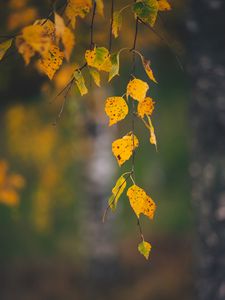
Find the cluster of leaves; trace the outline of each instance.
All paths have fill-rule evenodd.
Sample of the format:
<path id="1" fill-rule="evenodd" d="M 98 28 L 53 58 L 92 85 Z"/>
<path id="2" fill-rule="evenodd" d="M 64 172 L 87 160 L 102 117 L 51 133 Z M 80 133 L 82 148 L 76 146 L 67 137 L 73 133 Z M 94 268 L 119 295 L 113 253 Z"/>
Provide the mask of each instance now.
<path id="1" fill-rule="evenodd" d="M 61 14 L 54 9 L 46 19 L 38 19 L 31 25 L 23 27 L 16 37 L 7 40 L 0 44 L 0 61 L 13 44 L 22 56 L 27 66 L 33 57 L 37 57 L 35 63 L 38 69 L 52 79 L 57 71 L 63 63 L 64 58 L 69 61 L 75 46 L 75 37 L 74 32 L 77 28 L 77 19 L 86 17 L 92 10 L 91 29 L 91 36 L 90 45 L 84 54 L 84 59 L 85 63 L 80 67 L 75 69 L 71 75 L 71 79 L 64 90 L 68 87 L 67 92 L 74 83 L 82 96 L 88 93 L 85 77 L 82 75 L 82 70 L 87 67 L 90 75 L 97 87 L 101 85 L 101 72 L 107 72 L 109 83 L 115 76 L 119 76 L 120 68 L 120 55 L 122 51 L 127 51 L 133 55 L 133 64 L 135 64 L 135 57 L 138 56 L 149 79 L 156 84 L 157 83 L 149 62 L 140 52 L 136 50 L 136 45 L 138 24 L 142 23 L 152 28 L 155 24 L 160 11 L 170 10 L 171 6 L 167 0 L 141 0 L 135 1 L 119 10 L 114 12 L 114 4 L 112 0 L 111 24 L 109 49 L 95 44 L 93 40 L 93 25 L 96 12 L 104 17 L 104 0 L 67 0 L 61 8 Z M 114 125 L 126 118 L 129 113 L 132 118 L 132 130 L 121 138 L 115 140 L 112 144 L 112 151 L 120 167 L 132 157 L 132 169 L 121 176 L 112 190 L 112 195 L 109 200 L 109 207 L 114 211 L 117 205 L 119 198 L 126 187 L 128 178 L 131 179 L 132 185 L 128 188 L 127 193 L 131 207 L 132 207 L 137 217 L 141 235 L 141 242 L 138 247 L 139 251 L 148 259 L 151 246 L 144 238 L 139 220 L 141 214 L 146 215 L 149 219 L 153 219 L 156 206 L 154 202 L 141 187 L 137 186 L 135 182 L 134 157 L 134 152 L 139 146 L 139 141 L 134 132 L 134 117 L 140 118 L 148 130 L 150 135 L 149 142 L 157 147 L 157 142 L 155 133 L 151 118 L 154 110 L 155 103 L 151 97 L 146 95 L 149 89 L 149 84 L 135 76 L 134 67 L 123 96 L 115 96 L 107 98 L 105 102 L 105 111 L 109 119 L 109 126 Z M 121 48 L 117 52 L 111 53 L 111 49 L 112 37 L 117 38 L 121 32 L 122 26 L 122 14 L 126 9 L 130 9 L 133 13 L 136 26 L 133 48 Z M 132 108 L 129 111 L 129 102 Z"/>

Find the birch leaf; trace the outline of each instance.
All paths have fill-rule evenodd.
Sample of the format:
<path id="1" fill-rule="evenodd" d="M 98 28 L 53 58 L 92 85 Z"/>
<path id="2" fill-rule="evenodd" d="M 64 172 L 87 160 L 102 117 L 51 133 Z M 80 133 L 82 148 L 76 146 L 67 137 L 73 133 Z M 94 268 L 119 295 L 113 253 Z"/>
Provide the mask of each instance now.
<path id="1" fill-rule="evenodd" d="M 160 11 L 162 11 L 171 10 L 171 6 L 169 2 L 166 0 L 158 0 L 159 10 Z"/>
<path id="2" fill-rule="evenodd" d="M 120 176 L 112 190 L 112 194 L 108 201 L 110 208 L 114 211 L 116 209 L 118 201 L 123 192 L 126 187 L 126 180 L 123 173 L 123 175 Z"/>
<path id="3" fill-rule="evenodd" d="M 65 26 L 64 21 L 61 16 L 59 16 L 56 12 L 55 15 L 55 28 L 56 38 L 58 42 L 58 44 L 61 39 L 64 49 L 64 51 L 65 57 L 68 61 L 70 57 L 74 46 L 75 42 L 74 36 L 72 32 L 69 28 Z"/>
<path id="4" fill-rule="evenodd" d="M 31 26 L 26 26 L 22 31 L 22 37 L 27 44 L 35 51 L 36 51 L 42 56 L 43 56 L 47 55 L 50 47 L 52 43 L 51 37 L 47 34 L 43 26 L 41 25 L 29 25 Z"/>
<path id="5" fill-rule="evenodd" d="M 52 79 L 55 73 L 59 68 L 61 65 L 63 61 L 64 55 L 57 46 L 53 45 L 52 44 L 47 55 L 39 61 L 38 65 L 39 69 L 43 72 L 48 76 L 50 80 Z"/>
<path id="6" fill-rule="evenodd" d="M 119 54 L 121 53 L 117 52 L 119 53 L 113 53 L 110 58 L 111 62 L 111 68 L 109 73 L 109 77 L 108 81 L 110 82 L 112 79 L 114 77 L 118 75 L 119 75 Z"/>
<path id="7" fill-rule="evenodd" d="M 159 8 L 159 5 L 157 0 L 142 0 L 144 1 L 139 1 L 133 4 L 133 10 L 137 17 L 141 19 L 144 22 L 148 24 L 152 27 L 153 27 L 156 21 L 157 16 Z"/>
<path id="8" fill-rule="evenodd" d="M 156 208 L 156 206 L 154 202 L 146 193 L 143 189 L 136 185 L 132 185 L 128 190 L 127 193 L 128 199 L 129 197 L 130 204 L 138 218 L 140 217 L 140 214 L 144 214 L 145 215 L 150 219 L 152 220 L 153 219 Z"/>
<path id="9" fill-rule="evenodd" d="M 28 65 L 31 59 L 35 54 L 35 52 L 31 46 L 25 42 L 25 40 L 21 37 L 23 36 L 20 36 L 16 37 L 16 46 L 18 50 L 18 52 L 22 55 L 26 65 Z"/>
<path id="10" fill-rule="evenodd" d="M 138 140 L 136 136 L 131 133 L 133 132 L 129 133 L 120 139 L 115 140 L 112 144 L 112 151 L 117 160 L 117 161 L 119 165 L 120 166 L 128 160 L 132 155 L 133 151 L 137 148 L 139 144 Z"/>
<path id="11" fill-rule="evenodd" d="M 128 83 L 127 88 L 127 93 L 126 91 L 127 97 L 130 96 L 134 99 L 138 101 L 143 101 L 145 99 L 147 91 L 148 91 L 149 87 L 147 83 L 139 79 L 137 79 L 135 78 Z"/>
<path id="12" fill-rule="evenodd" d="M 154 110 L 154 104 L 156 103 L 154 103 L 152 98 L 148 97 L 147 96 L 144 100 L 139 102 L 137 108 L 138 115 L 143 119 L 145 115 L 150 116 L 151 116 Z"/>
<path id="13" fill-rule="evenodd" d="M 154 127 L 151 120 L 149 116 L 147 116 L 149 124 L 150 135 L 150 139 L 149 140 L 151 144 L 155 145 L 156 149 L 157 152 L 157 141 L 155 133 Z"/>
<path id="14" fill-rule="evenodd" d="M 110 72 L 112 65 L 112 64 L 110 60 L 109 50 L 104 47 L 96 47 L 92 50 L 87 50 L 85 53 L 85 58 L 88 65 L 95 68 L 100 71 L 103 71 Z"/>
<path id="15" fill-rule="evenodd" d="M 148 75 L 149 79 L 156 83 L 158 83 L 156 80 L 152 70 L 150 66 L 150 61 L 145 60 L 145 59 L 142 55 L 141 57 L 143 66 L 147 75 Z"/>
<path id="16" fill-rule="evenodd" d="M 81 96 L 82 96 L 88 93 L 88 90 L 85 84 L 85 81 L 83 76 L 80 70 L 77 70 L 74 72 L 74 76 L 75 82 L 80 92 Z"/>
<path id="17" fill-rule="evenodd" d="M 96 0 L 96 12 L 103 17 L 104 17 L 104 5 L 103 0 Z"/>
<path id="18" fill-rule="evenodd" d="M 113 36 L 116 38 L 118 37 L 119 33 L 120 29 L 121 31 L 122 23 L 122 16 L 120 12 L 121 11 L 115 11 L 113 14 L 112 32 Z"/>
<path id="19" fill-rule="evenodd" d="M 138 251 L 147 259 L 145 260 L 148 260 L 151 249 L 151 244 L 145 241 L 141 241 L 143 242 L 139 243 L 138 247 Z"/>
<path id="20" fill-rule="evenodd" d="M 5 41 L 1 43 L 0 44 L 0 60 L 2 59 L 9 48 L 11 47 L 13 39 L 10 39 Z"/>
<path id="21" fill-rule="evenodd" d="M 73 29 L 75 28 L 76 22 L 76 17 L 80 16 L 78 17 L 84 18 L 89 12 L 92 6 L 92 1 L 90 0 L 68 0 L 67 3 L 67 5 L 65 11 L 65 15 L 69 21 Z"/>
<path id="22" fill-rule="evenodd" d="M 89 67 L 89 72 L 93 79 L 95 83 L 99 88 L 100 86 L 100 75 L 98 71 L 94 68 Z"/>
<path id="23" fill-rule="evenodd" d="M 128 113 L 128 106 L 125 100 L 121 97 L 108 97 L 105 104 L 105 111 L 110 120 L 109 121 L 109 126 L 110 126 L 124 119 Z"/>

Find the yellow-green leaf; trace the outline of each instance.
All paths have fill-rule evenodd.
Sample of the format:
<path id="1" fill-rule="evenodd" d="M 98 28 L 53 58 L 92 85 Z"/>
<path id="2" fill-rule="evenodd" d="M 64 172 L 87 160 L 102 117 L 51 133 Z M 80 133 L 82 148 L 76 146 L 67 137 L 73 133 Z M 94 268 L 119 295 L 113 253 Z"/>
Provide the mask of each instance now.
<path id="1" fill-rule="evenodd" d="M 132 185 L 128 190 L 127 193 L 128 199 L 129 197 L 130 204 L 138 218 L 140 217 L 140 214 L 142 214 L 146 215 L 149 219 L 153 219 L 156 208 L 156 206 L 154 202 L 146 193 L 143 189 L 136 185 Z"/>
<path id="2" fill-rule="evenodd" d="M 147 91 L 148 91 L 149 87 L 147 83 L 139 79 L 135 78 L 128 83 L 127 87 L 127 91 L 126 93 L 127 97 L 130 96 L 134 99 L 138 101 L 142 101 L 145 99 Z"/>
<path id="3" fill-rule="evenodd" d="M 120 11 L 115 11 L 113 14 L 112 32 L 112 34 L 113 34 L 115 38 L 117 38 L 119 34 L 120 29 L 121 31 L 122 23 L 122 16 Z"/>
<path id="4" fill-rule="evenodd" d="M 85 53 L 85 58 L 88 65 L 88 66 L 93 67 L 100 71 L 103 71 L 110 72 L 112 65 L 110 59 L 110 55 L 108 49 L 107 49 L 104 47 L 96 47 L 92 50 L 87 50 Z"/>
<path id="5" fill-rule="evenodd" d="M 153 27 L 156 21 L 157 16 L 159 8 L 159 5 L 157 0 L 143 0 L 141 1 L 135 2 L 133 5 L 133 10 L 137 17 L 143 21 L 144 22 L 148 24 L 152 27 Z"/>
<path id="6" fill-rule="evenodd" d="M 99 88 L 100 86 L 100 75 L 98 71 L 94 68 L 89 67 L 89 72 L 93 79 L 95 83 Z"/>
<path id="7" fill-rule="evenodd" d="M 108 97 L 105 104 L 105 111 L 110 120 L 109 121 L 109 126 L 110 126 L 124 119 L 128 113 L 128 106 L 125 100 L 121 97 Z"/>
<path id="8" fill-rule="evenodd" d="M 116 209 L 118 201 L 123 192 L 126 187 L 126 180 L 123 173 L 123 175 L 120 176 L 112 190 L 112 194 L 108 201 L 110 208 L 114 211 Z"/>
<path id="9" fill-rule="evenodd" d="M 0 60 L 2 59 L 6 52 L 11 46 L 13 39 L 10 39 L 5 41 L 1 43 L 0 44 Z"/>
<path id="10" fill-rule="evenodd" d="M 145 241 L 141 241 L 143 242 L 139 243 L 138 247 L 138 251 L 148 260 L 150 251 L 151 251 L 151 244 Z"/>
<path id="11" fill-rule="evenodd" d="M 112 151 L 117 160 L 117 161 L 119 165 L 120 166 L 128 160 L 132 155 L 133 151 L 137 148 L 139 144 L 138 140 L 136 136 L 131 133 L 133 132 L 129 133 L 123 137 L 114 141 L 112 144 Z"/>
<path id="12" fill-rule="evenodd" d="M 119 76 L 119 56 L 120 52 L 116 53 L 113 53 L 110 58 L 111 62 L 111 68 L 109 73 L 109 77 L 108 81 L 111 81 L 113 77 L 117 76 L 118 74 Z"/>
<path id="13" fill-rule="evenodd" d="M 81 96 L 82 96 L 88 93 L 88 90 L 85 84 L 85 81 L 83 76 L 80 70 L 77 70 L 74 72 L 74 76 L 75 82 L 80 92 Z"/>

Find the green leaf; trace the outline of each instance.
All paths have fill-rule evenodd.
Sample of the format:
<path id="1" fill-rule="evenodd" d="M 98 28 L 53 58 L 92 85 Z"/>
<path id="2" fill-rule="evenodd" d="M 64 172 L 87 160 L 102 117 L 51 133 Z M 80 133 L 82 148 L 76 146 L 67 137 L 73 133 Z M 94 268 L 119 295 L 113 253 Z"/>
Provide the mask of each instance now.
<path id="1" fill-rule="evenodd" d="M 93 79 L 95 83 L 99 88 L 100 86 L 100 75 L 98 71 L 94 68 L 89 67 L 89 72 Z"/>
<path id="2" fill-rule="evenodd" d="M 112 190 L 112 194 L 108 201 L 109 205 L 113 212 L 115 210 L 117 206 L 118 201 L 124 190 L 126 186 L 126 179 L 124 177 L 125 174 L 124 174 L 120 176 Z"/>
<path id="3" fill-rule="evenodd" d="M 11 46 L 13 39 L 9 39 L 2 43 L 0 43 L 0 60 L 3 58 L 6 52 Z"/>
<path id="4" fill-rule="evenodd" d="M 111 65 L 111 69 L 109 73 L 109 77 L 108 81 L 111 81 L 113 77 L 117 76 L 118 74 L 119 76 L 119 56 L 120 52 L 116 53 L 113 53 L 110 58 L 112 66 Z"/>
<path id="5" fill-rule="evenodd" d="M 122 18 L 121 11 L 115 11 L 113 14 L 113 19 L 112 30 L 112 34 L 113 34 L 115 38 L 117 38 L 119 34 L 120 29 L 121 31 L 122 23 Z"/>
<path id="6" fill-rule="evenodd" d="M 139 243 L 138 247 L 138 251 L 147 259 L 149 258 L 149 254 L 151 250 L 151 244 L 145 241 L 141 241 L 143 242 Z"/>
<path id="7" fill-rule="evenodd" d="M 142 0 L 144 1 L 140 1 L 133 4 L 133 10 L 134 12 L 137 16 L 139 18 L 144 22 L 148 24 L 152 27 L 153 27 L 156 21 L 157 16 L 159 8 L 159 5 L 157 0 Z"/>
<path id="8" fill-rule="evenodd" d="M 80 70 L 76 70 L 74 73 L 74 78 L 77 86 L 80 92 L 81 96 L 82 96 L 88 93 L 88 90 L 85 84 L 85 81 L 83 76 Z"/>
<path id="9" fill-rule="evenodd" d="M 105 62 L 109 55 L 109 52 L 107 48 L 103 47 L 96 47 L 95 57 L 94 62 L 96 64 L 102 65 Z"/>

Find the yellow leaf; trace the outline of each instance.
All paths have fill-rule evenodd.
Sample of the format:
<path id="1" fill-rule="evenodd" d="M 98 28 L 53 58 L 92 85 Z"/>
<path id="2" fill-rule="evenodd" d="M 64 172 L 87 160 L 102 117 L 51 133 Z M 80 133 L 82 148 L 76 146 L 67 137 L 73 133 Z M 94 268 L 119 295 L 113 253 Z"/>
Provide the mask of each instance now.
<path id="1" fill-rule="evenodd" d="M 55 27 L 56 37 L 59 44 L 60 39 L 61 40 L 64 47 L 64 53 L 67 60 L 69 60 L 69 59 L 75 43 L 74 35 L 73 34 L 69 28 L 65 26 L 64 21 L 61 16 L 59 16 L 56 12 L 55 14 Z"/>
<path id="2" fill-rule="evenodd" d="M 38 66 L 42 72 L 43 72 L 48 76 L 50 80 L 52 79 L 55 73 L 59 68 L 61 65 L 63 61 L 64 55 L 57 46 L 53 45 L 52 44 L 47 55 L 39 61 Z"/>
<path id="3" fill-rule="evenodd" d="M 149 116 L 147 116 L 149 124 L 150 136 L 150 140 L 149 140 L 151 144 L 155 145 L 156 149 L 157 152 L 157 141 L 153 125 Z"/>
<path id="4" fill-rule="evenodd" d="M 151 244 L 147 242 L 143 241 L 141 243 L 140 242 L 138 246 L 138 250 L 148 261 L 150 250 L 151 252 Z"/>
<path id="5" fill-rule="evenodd" d="M 88 93 L 88 90 L 85 84 L 84 78 L 80 70 L 76 70 L 74 73 L 74 76 L 75 82 L 80 92 L 81 96 L 82 96 Z"/>
<path id="6" fill-rule="evenodd" d="M 156 208 L 156 206 L 154 202 L 146 193 L 143 189 L 136 185 L 132 185 L 128 190 L 127 193 L 128 199 L 129 197 L 130 204 L 138 218 L 140 217 L 140 214 L 142 214 L 146 215 L 149 219 L 153 219 Z"/>
<path id="7" fill-rule="evenodd" d="M 115 11 L 113 15 L 112 33 L 113 34 L 115 38 L 117 38 L 119 34 L 120 29 L 121 31 L 122 23 L 122 16 L 120 12 L 121 11 Z"/>
<path id="8" fill-rule="evenodd" d="M 147 115 L 151 116 L 154 110 L 154 106 L 155 102 L 153 102 L 153 99 L 149 97 L 146 97 L 144 100 L 139 102 L 137 107 L 138 115 L 142 118 L 144 118 L 145 115 Z"/>
<path id="9" fill-rule="evenodd" d="M 137 148 L 139 144 L 138 140 L 136 136 L 131 133 L 133 132 L 129 133 L 120 139 L 115 140 L 112 144 L 112 151 L 117 160 L 117 161 L 119 165 L 120 166 L 129 159 L 132 155 L 132 154 L 136 147 Z"/>
<path id="10" fill-rule="evenodd" d="M 96 47 L 92 50 L 87 50 L 85 53 L 85 58 L 87 62 L 87 64 L 91 67 L 93 67 L 100 71 L 103 71 L 110 72 L 111 68 L 112 68 L 112 64 L 110 60 L 109 50 L 104 47 Z"/>
<path id="11" fill-rule="evenodd" d="M 78 17 L 84 18 L 89 12 L 92 6 L 92 1 L 90 0 L 68 0 L 67 5 L 65 11 L 65 15 L 69 21 L 73 29 L 74 27 L 75 29 L 76 21 L 76 17 L 80 16 Z"/>
<path id="12" fill-rule="evenodd" d="M 27 44 L 32 47 L 33 50 L 38 52 L 41 56 L 43 56 L 47 55 L 52 41 L 50 37 L 46 32 L 43 26 L 41 25 L 31 25 L 24 28 L 23 27 L 22 33 L 22 37 Z"/>
<path id="13" fill-rule="evenodd" d="M 142 55 L 141 57 L 143 66 L 147 75 L 148 75 L 149 79 L 156 83 L 157 83 L 156 79 L 155 78 L 152 70 L 150 66 L 150 61 L 145 60 L 145 59 Z"/>
<path id="14" fill-rule="evenodd" d="M 95 83 L 99 88 L 100 86 L 100 75 L 99 73 L 96 69 L 89 67 L 89 70 L 90 74 L 92 77 Z"/>
<path id="15" fill-rule="evenodd" d="M 169 2 L 166 0 L 158 0 L 159 10 L 160 11 L 171 10 L 171 6 Z"/>
<path id="16" fill-rule="evenodd" d="M 19 35 L 16 39 L 16 47 L 18 48 L 18 52 L 22 55 L 26 65 L 28 65 L 30 61 L 30 60 L 35 54 L 35 52 L 31 46 L 25 42 L 23 38 L 20 36 Z"/>
<path id="17" fill-rule="evenodd" d="M 52 41 L 52 43 L 55 37 L 55 26 L 53 22 L 51 20 L 47 19 L 39 19 L 35 21 L 33 25 L 41 25 L 43 29 L 44 33 L 50 37 Z"/>
<path id="18" fill-rule="evenodd" d="M 128 83 L 127 88 L 127 97 L 130 96 L 134 99 L 138 101 L 143 101 L 145 99 L 147 91 L 148 91 L 149 87 L 147 83 L 139 79 L 137 79 L 135 78 Z"/>
<path id="19" fill-rule="evenodd" d="M 2 59 L 6 52 L 11 46 L 12 42 L 13 39 L 8 39 L 10 40 L 6 40 L 5 42 L 0 43 L 0 60 Z"/>
<path id="20" fill-rule="evenodd" d="M 128 106 L 125 100 L 121 97 L 108 97 L 105 104 L 105 111 L 108 117 L 110 118 L 109 122 L 109 126 L 110 126 L 124 119 L 128 113 Z"/>
<path id="21" fill-rule="evenodd" d="M 124 176 L 126 174 L 124 174 L 120 176 L 112 190 L 112 194 L 108 202 L 110 207 L 113 211 L 115 210 L 119 199 L 123 192 L 126 187 L 126 180 Z"/>
<path id="22" fill-rule="evenodd" d="M 96 10 L 98 14 L 100 14 L 103 18 L 104 16 L 104 5 L 103 0 L 96 0 Z"/>

